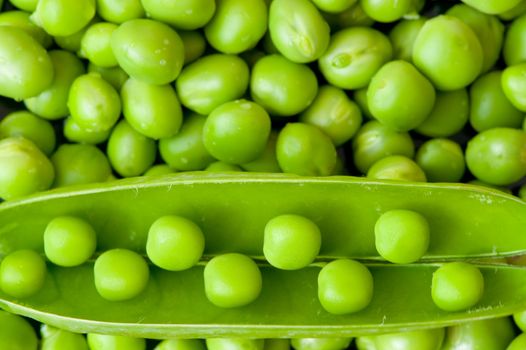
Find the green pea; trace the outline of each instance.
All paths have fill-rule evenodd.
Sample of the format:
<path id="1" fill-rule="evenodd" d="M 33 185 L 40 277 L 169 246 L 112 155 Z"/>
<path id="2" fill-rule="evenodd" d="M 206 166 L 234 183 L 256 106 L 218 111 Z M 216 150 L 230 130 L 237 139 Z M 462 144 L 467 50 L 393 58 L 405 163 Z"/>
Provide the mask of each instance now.
<path id="1" fill-rule="evenodd" d="M 521 2 L 521 0 L 488 0 L 483 2 L 475 0 L 461 0 L 466 4 L 484 13 L 491 14 L 498 14 L 507 11 L 511 9 Z"/>
<path id="2" fill-rule="evenodd" d="M 89 73 L 77 77 L 73 82 L 69 91 L 67 103 L 71 116 L 79 126 L 91 131 L 105 131 L 111 129 L 115 124 L 119 118 L 121 111 L 121 101 L 118 92 L 107 82 L 99 75 L 95 73 Z"/>
<path id="3" fill-rule="evenodd" d="M 155 85 L 131 78 L 124 83 L 121 89 L 121 97 L 124 117 L 133 128 L 145 136 L 155 139 L 174 136 L 180 129 L 182 122 L 182 110 L 174 88 L 170 85 Z"/>
<path id="4" fill-rule="evenodd" d="M 16 298 L 26 298 L 35 295 L 43 288 L 47 273 L 47 268 L 44 260 L 37 252 L 30 250 L 19 250 L 10 253 L 4 257 L 0 264 L 0 289 L 5 293 Z"/>
<path id="5" fill-rule="evenodd" d="M 361 4 L 365 13 L 370 17 L 376 21 L 381 22 L 388 23 L 396 21 L 400 19 L 407 13 L 412 9 L 413 1 L 411 0 L 388 0 L 384 1 L 368 0 L 361 0 Z"/>
<path id="6" fill-rule="evenodd" d="M 483 62 L 483 53 L 481 43 L 471 28 L 461 20 L 455 17 L 447 15 L 441 15 L 428 20 L 421 29 L 415 40 L 413 50 L 413 61 L 415 65 L 423 74 L 427 76 L 438 90 L 455 90 L 466 86 L 475 80 L 481 71 Z"/>
<path id="7" fill-rule="evenodd" d="M 130 20 L 144 17 L 145 13 L 144 9 L 142 5 L 141 0 L 96 0 L 97 10 L 98 15 L 103 19 L 109 22 L 120 24 Z"/>
<path id="8" fill-rule="evenodd" d="M 429 225 L 425 217 L 417 212 L 411 210 L 401 209 L 394 209 L 386 212 L 381 215 L 376 222 L 374 228 L 376 249 L 383 258 L 390 262 L 400 264 L 408 264 L 418 261 L 428 250 L 430 238 L 430 230 Z"/>
<path id="9" fill-rule="evenodd" d="M 356 166 L 361 173 L 366 173 L 373 164 L 380 159 L 390 155 L 402 155 L 412 159 L 415 150 L 413 141 L 408 133 L 404 132 L 398 132 L 374 120 L 368 122 L 362 126 L 353 139 L 352 147 L 353 151 L 353 159 Z"/>
<path id="10" fill-rule="evenodd" d="M 0 42 L 0 62 L 4 62 L 0 66 L 0 95 L 18 100 L 22 100 L 31 97 L 36 96 L 49 87 L 52 82 L 54 73 L 53 66 L 50 58 L 45 49 L 31 36 L 21 29 L 9 26 L 0 26 L 0 36 L 2 39 Z"/>
<path id="11" fill-rule="evenodd" d="M 19 28 L 23 30 L 28 34 L 34 38 L 37 42 L 45 48 L 47 48 L 51 45 L 53 41 L 51 36 L 44 31 L 44 30 L 33 23 L 30 18 L 30 13 L 22 11 L 8 11 L 0 13 L 0 26 L 11 26 Z"/>
<path id="12" fill-rule="evenodd" d="M 364 116 L 368 119 L 374 119 L 374 118 L 369 109 L 367 101 L 367 87 L 356 90 L 354 90 L 353 93 L 352 97 L 359 107 L 361 111 L 363 116 Z"/>
<path id="13" fill-rule="evenodd" d="M 255 47 L 267 30 L 267 6 L 264 0 L 216 0 L 217 6 L 215 14 L 204 28 L 204 32 L 207 40 L 212 47 L 221 52 L 229 54 L 237 54 Z"/>
<path id="14" fill-rule="evenodd" d="M 352 339 L 353 338 L 338 337 L 333 338 L 292 338 L 291 343 L 292 347 L 296 350 L 342 350 L 348 348 Z"/>
<path id="15" fill-rule="evenodd" d="M 113 169 L 120 175 L 126 177 L 138 176 L 143 173 L 154 163 L 157 149 L 155 141 L 141 134 L 131 127 L 125 120 L 121 120 L 114 128 L 108 140 L 107 151 L 108 158 Z"/>
<path id="16" fill-rule="evenodd" d="M 482 132 L 478 134 L 469 141 L 466 150 L 466 162 L 468 168 L 474 176 L 481 180 L 491 184 L 500 185 L 509 185 L 519 180 L 526 175 L 526 132 L 520 129 L 504 128 L 493 128 Z"/>
<path id="17" fill-rule="evenodd" d="M 322 11 L 330 13 L 339 13 L 349 9 L 352 6 L 357 3 L 358 0 L 313 0 L 313 3 Z"/>
<path id="18" fill-rule="evenodd" d="M 250 162 L 241 164 L 241 168 L 246 171 L 253 172 L 261 172 L 278 173 L 282 171 L 277 160 L 276 152 L 276 148 L 278 133 L 275 131 L 271 131 L 269 137 L 266 147 L 261 156 Z"/>
<path id="19" fill-rule="evenodd" d="M 184 63 L 185 65 L 194 61 L 201 57 L 204 53 L 206 49 L 207 43 L 204 36 L 201 32 L 195 31 L 188 31 L 180 30 L 178 33 L 183 43 L 184 49 Z"/>
<path id="20" fill-rule="evenodd" d="M 525 349 L 526 347 L 526 333 L 523 333 L 519 335 L 507 346 L 506 350 L 518 350 Z"/>
<path id="21" fill-rule="evenodd" d="M 98 22 L 100 23 L 95 23 L 89 26 L 81 40 L 81 47 L 79 52 L 79 56 L 86 58 L 91 62 L 101 67 L 110 67 L 117 66 L 117 61 L 111 47 L 111 37 L 114 31 L 118 28 L 117 24 L 105 22 Z"/>
<path id="22" fill-rule="evenodd" d="M 370 27 L 376 22 L 365 13 L 361 5 L 360 1 L 358 1 L 349 8 L 339 13 L 331 14 L 326 12 L 322 13 L 322 14 L 330 26 L 332 31 L 336 31 L 347 28 L 352 27 Z"/>
<path id="23" fill-rule="evenodd" d="M 39 0 L 35 12 L 31 15 L 31 19 L 38 25 L 42 27 L 47 33 L 53 36 L 67 36 L 76 33 L 89 23 L 91 19 L 95 16 L 96 8 L 95 0 L 78 0 L 74 1 L 66 0 Z"/>
<path id="24" fill-rule="evenodd" d="M 526 112 L 526 63 L 521 63 L 513 66 L 509 66 L 503 70 L 501 78 L 502 89 L 505 95 L 515 108 L 516 108 L 523 112 Z"/>
<path id="25" fill-rule="evenodd" d="M 56 142 L 56 137 L 54 129 L 50 122 L 46 121 L 27 111 L 22 110 L 10 113 L 3 118 L 0 122 L 0 138 L 17 137 L 23 137 L 33 142 L 42 152 L 48 156 L 53 152 Z"/>
<path id="26" fill-rule="evenodd" d="M 162 159 L 171 167 L 175 169 L 185 171 L 200 170 L 204 168 L 215 160 L 210 154 L 206 148 L 203 141 L 203 129 L 206 120 L 205 116 L 192 113 L 186 117 L 179 132 L 174 136 L 167 138 L 162 138 L 159 142 L 159 149 Z"/>
<path id="27" fill-rule="evenodd" d="M 260 106 L 256 103 L 246 100 L 238 100 L 225 103 L 214 109 L 207 118 L 203 127 L 203 138 L 204 146 L 213 157 L 224 162 L 234 164 L 240 164 L 252 161 L 260 156 L 264 150 L 270 133 L 271 123 L 268 113 Z"/>
<path id="28" fill-rule="evenodd" d="M 250 258 L 244 255 L 236 253 L 228 253 L 213 257 L 206 265 L 204 271 L 204 283 L 206 296 L 210 302 L 219 307 L 226 308 L 240 307 L 249 304 L 257 299 L 262 289 L 262 278 L 260 270 L 254 261 Z"/>
<path id="29" fill-rule="evenodd" d="M 519 327 L 520 330 L 524 332 L 524 331 L 526 328 L 526 310 L 522 310 L 524 311 L 520 311 L 513 314 L 513 319 L 515 323 L 516 326 Z"/>
<path id="30" fill-rule="evenodd" d="M 94 265 L 94 280 L 96 289 L 102 298 L 112 301 L 122 301 L 131 299 L 139 295 L 147 287 L 149 276 L 149 270 L 148 265 L 142 256 L 135 252 L 125 249 L 116 248 L 107 251 L 98 256 Z M 89 347 L 93 348 L 91 342 Z"/>
<path id="31" fill-rule="evenodd" d="M 431 291 L 431 295 L 434 303 L 441 309 L 447 311 L 459 311 L 467 309 L 477 304 L 480 300 L 484 292 L 484 277 L 478 268 L 466 262 L 453 262 L 446 263 L 441 266 L 433 273 Z"/>
<path id="32" fill-rule="evenodd" d="M 466 89 L 462 88 L 463 89 L 448 91 L 437 91 L 434 106 L 427 118 L 414 130 L 423 135 L 431 137 L 448 137 L 460 132 L 467 122 L 469 117 L 470 106 L 468 93 Z"/>
<path id="33" fill-rule="evenodd" d="M 248 88 L 249 78 L 249 69 L 246 63 L 239 56 L 220 54 L 212 54 L 201 58 L 185 67 L 176 81 L 176 86 L 177 92 L 182 104 L 186 107 L 200 114 L 207 115 L 211 113 L 214 109 L 223 103 L 237 99 L 243 96 Z"/>
<path id="34" fill-rule="evenodd" d="M 143 174 L 143 176 L 156 176 L 160 175 L 171 174 L 176 172 L 176 170 L 172 169 L 169 165 L 165 164 L 159 164 L 151 166 L 148 170 L 146 170 Z"/>
<path id="35" fill-rule="evenodd" d="M 459 144 L 452 140 L 440 138 L 436 138 L 426 141 L 421 145 L 416 154 L 416 162 L 422 169 L 425 173 L 427 180 L 431 182 L 460 182 L 465 170 L 465 163 L 463 151 Z"/>
<path id="36" fill-rule="evenodd" d="M 203 27 L 210 21 L 216 10 L 216 2 L 212 0 L 171 1 L 157 0 L 141 0 L 144 9 L 150 18 L 166 23 L 177 29 L 192 30 Z"/>
<path id="37" fill-rule="evenodd" d="M 37 6 L 38 0 L 10 0 L 9 2 L 13 5 L 19 9 L 29 12 L 33 12 L 35 11 Z"/>
<path id="38" fill-rule="evenodd" d="M 412 64 L 402 60 L 387 62 L 373 77 L 369 85 L 367 92 L 368 107 L 374 117 L 382 123 L 398 131 L 408 131 L 417 127 L 424 121 L 432 110 L 435 102 L 435 91 L 433 86 Z M 417 99 L 413 98 L 416 94 L 420 97 Z"/>
<path id="39" fill-rule="evenodd" d="M 164 340 L 157 345 L 153 350 L 206 350 L 205 344 L 202 340 L 198 339 L 171 339 L 167 340 Z"/>
<path id="40" fill-rule="evenodd" d="M 127 336 L 115 335 L 106 335 L 102 334 L 88 333 L 87 336 L 87 340 L 90 350 L 146 350 L 146 340 L 141 338 L 135 338 Z"/>
<path id="41" fill-rule="evenodd" d="M 457 4 L 448 10 L 446 13 L 451 16 L 457 17 L 471 28 L 479 40 L 482 45 L 483 57 L 482 72 L 485 72 L 491 69 L 497 61 L 500 55 L 504 37 L 504 25 L 494 16 L 480 12 L 472 7 L 462 4 Z"/>
<path id="42" fill-rule="evenodd" d="M 49 159 L 43 154 L 33 142 L 21 137 L 10 137 L 0 140 L 0 198 L 7 200 L 46 190 L 51 187 L 55 175 L 53 166 Z"/>
<path id="43" fill-rule="evenodd" d="M 82 334 L 75 333 L 60 329 L 47 325 L 43 324 L 41 327 L 42 340 L 41 345 L 41 350 L 62 350 L 66 349 L 83 350 L 88 350 L 88 347 L 86 339 Z"/>
<path id="44" fill-rule="evenodd" d="M 295 270 L 303 268 L 312 263 L 320 251 L 322 238 L 320 230 L 314 222 L 307 218 L 299 215 L 289 214 L 285 214 L 273 218 L 267 222 L 264 231 L 263 252 L 266 260 L 273 266 L 285 270 Z"/>
<path id="45" fill-rule="evenodd" d="M 288 123 L 279 133 L 276 145 L 276 154 L 279 165 L 283 172 L 309 176 L 326 176 L 331 175 L 336 165 L 337 159 L 336 150 L 330 138 L 315 126 L 302 123 Z"/>
<path id="46" fill-rule="evenodd" d="M 312 103 L 300 116 L 299 121 L 305 123 L 315 125 L 328 135 L 336 146 L 342 145 L 353 137 L 360 127 L 362 120 L 361 112 L 357 104 L 353 101 L 349 99 L 344 91 L 331 85 L 324 85 L 319 89 L 318 94 Z"/>
<path id="47" fill-rule="evenodd" d="M 233 338 L 210 338 L 206 340 L 206 345 L 208 350 L 263 350 L 265 341 L 262 339 L 255 339 Z"/>
<path id="48" fill-rule="evenodd" d="M 393 49 L 393 58 L 399 60 L 404 60 L 410 62 L 412 61 L 412 53 L 415 40 L 420 30 L 426 22 L 426 18 L 421 17 L 414 19 L 404 19 L 398 22 L 389 33 L 389 38 L 391 41 Z"/>
<path id="49" fill-rule="evenodd" d="M 150 226 L 146 246 L 147 255 L 154 264 L 164 269 L 172 271 L 179 271 L 188 269 L 195 265 L 200 259 L 203 253 L 205 245 L 205 239 L 203 233 L 198 225 L 191 221 L 183 217 L 171 215 L 172 216 L 164 216 L 158 219 Z"/>
<path id="50" fill-rule="evenodd" d="M 92 130 L 79 126 L 77 122 L 71 117 L 67 117 L 65 120 L 63 129 L 64 135 L 69 141 L 73 142 L 91 144 L 97 144 L 101 143 L 105 141 L 110 137 L 111 129 L 99 131 Z"/>
<path id="51" fill-rule="evenodd" d="M 446 336 L 441 350 L 458 350 L 459 348 L 472 349 L 495 350 L 505 349 L 515 336 L 515 330 L 512 322 L 509 317 L 499 317 L 495 318 L 465 322 L 446 328 Z"/>
<path id="52" fill-rule="evenodd" d="M 82 184 L 104 182 L 111 173 L 111 168 L 108 160 L 104 153 L 94 145 L 86 144 L 62 144 L 51 157 L 51 160 L 55 169 L 55 177 L 53 187 L 61 187 Z"/>
<path id="53" fill-rule="evenodd" d="M 38 344 L 38 340 L 35 332 L 30 323 L 20 316 L 9 313 L 6 311 L 0 310 L 0 348 L 12 350 L 37 350 Z"/>
<path id="54" fill-rule="evenodd" d="M 370 303 L 373 297 L 373 286 L 374 282 L 373 277 L 368 269 L 362 264 L 354 260 L 346 259 L 336 259 L 323 266 L 318 276 L 318 299 L 325 310 L 333 314 L 340 315 L 357 312 L 367 307 Z"/>
<path id="55" fill-rule="evenodd" d="M 53 263 L 60 266 L 68 267 L 81 265 L 89 259 L 95 251 L 97 238 L 96 233 L 92 226 L 86 221 L 80 218 L 72 216 L 60 216 L 51 220 L 47 225 L 43 235 L 44 245 L 44 251 L 47 258 Z"/>
<path id="56" fill-rule="evenodd" d="M 444 337 L 445 332 L 444 328 L 437 328 L 435 329 L 428 329 L 412 331 L 405 331 L 385 334 L 360 337 L 356 339 L 357 348 L 360 350 L 440 350 Z"/>
<path id="57" fill-rule="evenodd" d="M 97 73 L 105 80 L 109 83 L 118 91 L 120 91 L 122 86 L 129 78 L 128 74 L 119 66 L 113 67 L 100 67 L 90 62 L 88 65 L 88 73 L 93 73 L 91 72 Z"/>
<path id="58" fill-rule="evenodd" d="M 205 169 L 205 171 L 212 172 L 242 172 L 243 170 L 240 166 L 223 162 L 221 161 L 215 161 L 217 162 L 210 163 Z"/>
<path id="59" fill-rule="evenodd" d="M 121 24 L 113 33 L 111 40 L 111 46 L 117 61 L 123 70 L 133 78 L 152 84 L 160 85 L 167 84 L 175 80 L 179 74 L 184 62 L 184 51 L 183 42 L 175 30 L 171 29 L 168 25 L 149 19 L 133 19 Z"/>
<path id="60" fill-rule="evenodd" d="M 273 0 L 270 6 L 269 15 L 269 32 L 273 43 L 281 54 L 291 61 L 299 63 L 305 63 L 314 61 L 319 58 L 326 50 L 329 44 L 330 36 L 330 29 L 328 24 L 313 3 L 307 0 Z"/>
<path id="61" fill-rule="evenodd" d="M 498 18 L 505 21 L 510 21 L 515 19 L 521 16 L 526 13 L 526 2 L 524 1 L 520 1 L 517 5 L 506 11 L 498 14 Z"/>
<path id="62" fill-rule="evenodd" d="M 403 155 L 391 155 L 380 159 L 373 164 L 372 164 L 367 173 L 367 177 L 373 179 L 378 179 L 402 181 L 421 182 L 426 182 L 427 180 L 426 176 L 422 168 L 413 160 Z"/>
<path id="63" fill-rule="evenodd" d="M 71 86 L 76 79 L 85 73 L 84 66 L 80 59 L 70 52 L 61 50 L 54 50 L 48 52 L 50 58 L 53 65 L 54 77 L 52 82 L 49 86 L 36 96 L 25 99 L 24 103 L 27 109 L 41 117 L 50 120 L 54 120 L 62 118 L 68 115 L 69 111 L 67 103 L 69 93 Z"/>
<path id="64" fill-rule="evenodd" d="M 59 47 L 65 50 L 72 52 L 77 52 L 80 50 L 82 38 L 87 30 L 90 26 L 92 24 L 99 22 L 99 19 L 96 15 L 88 24 L 83 27 L 78 31 L 70 35 L 62 36 L 54 36 L 54 40 Z"/>
<path id="65" fill-rule="evenodd" d="M 318 85 L 316 77 L 312 70 L 306 65 L 295 63 L 279 55 L 268 55 L 257 61 L 253 68 L 250 83 L 251 94 L 254 101 L 262 106 L 273 115 L 282 116 L 290 116 L 298 114 L 309 106 L 317 95 Z"/>
<path id="66" fill-rule="evenodd" d="M 366 87 L 375 73 L 380 69 L 380 67 L 390 60 L 392 56 L 392 46 L 387 36 L 374 29 L 366 27 L 350 27 L 337 32 L 331 36 L 331 40 L 328 48 L 319 60 L 319 69 L 327 81 L 331 84 L 340 88 L 353 90 Z"/>

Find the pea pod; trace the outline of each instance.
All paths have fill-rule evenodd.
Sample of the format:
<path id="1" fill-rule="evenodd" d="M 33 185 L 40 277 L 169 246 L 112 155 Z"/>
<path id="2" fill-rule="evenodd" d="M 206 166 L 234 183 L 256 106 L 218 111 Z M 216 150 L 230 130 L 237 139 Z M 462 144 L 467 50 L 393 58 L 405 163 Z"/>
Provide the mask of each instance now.
<path id="1" fill-rule="evenodd" d="M 481 302 L 464 312 L 449 312 L 438 309 L 431 297 L 431 282 L 434 271 L 442 264 L 441 260 L 516 255 L 526 252 L 525 219 L 526 203 L 517 198 L 492 190 L 461 184 L 426 184 L 377 181 L 348 177 L 317 178 L 270 174 L 224 174 L 186 173 L 154 178 L 136 178 L 95 185 L 87 185 L 55 190 L 0 204 L 0 256 L 22 248 L 43 252 L 42 234 L 49 220 L 61 215 L 77 215 L 89 221 L 97 233 L 99 253 L 112 248 L 128 248 L 143 254 L 149 226 L 160 216 L 174 214 L 190 218 L 202 228 L 206 244 L 204 261 L 186 271 L 172 272 L 150 266 L 150 279 L 145 290 L 134 299 L 116 302 L 106 300 L 97 293 L 93 278 L 93 260 L 76 267 L 64 268 L 49 263 L 46 284 L 37 294 L 20 300 L 0 292 L 0 307 L 33 318 L 50 325 L 81 333 L 101 332 L 151 338 L 228 336 L 253 338 L 348 336 L 445 326 L 463 321 L 508 315 L 522 308 L 526 301 L 526 270 L 521 267 L 477 264 L 484 277 L 486 287 Z M 271 218 L 286 213 L 303 215 L 316 222 L 322 232 L 322 248 L 316 262 L 297 271 L 278 270 L 261 259 L 264 227 Z M 228 309 L 216 307 L 206 297 L 203 283 L 203 268 L 209 258 L 225 252 L 243 253 L 257 259 L 262 275 L 262 292 L 255 301 L 245 306 Z M 374 278 L 374 295 L 368 307 L 354 314 L 333 315 L 324 310 L 318 299 L 316 283 L 321 266 L 328 260 L 337 257 L 350 257 L 364 260 Z M 428 219 L 431 235 L 429 250 L 419 262 L 411 265 L 397 265 L 381 262 L 374 245 L 373 225 L 383 212 L 397 208 L 416 210 Z"/>

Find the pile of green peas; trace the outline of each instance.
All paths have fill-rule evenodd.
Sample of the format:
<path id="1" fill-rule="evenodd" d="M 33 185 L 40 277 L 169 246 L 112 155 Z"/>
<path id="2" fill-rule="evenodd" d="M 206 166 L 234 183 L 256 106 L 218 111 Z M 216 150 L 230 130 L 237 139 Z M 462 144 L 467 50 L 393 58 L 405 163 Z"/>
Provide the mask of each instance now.
<path id="1" fill-rule="evenodd" d="M 6 201 L 58 187 L 110 181 L 124 177 L 149 176 L 186 171 L 223 171 L 282 172 L 310 176 L 325 176 L 343 174 L 398 181 L 429 182 L 465 182 L 494 187 L 526 199 L 526 98 L 524 94 L 526 83 L 526 0 L 457 1 L 297 0 L 194 0 L 186 2 L 151 0 L 9 0 L 0 5 L 0 100 L 2 107 L 0 126 L 0 198 Z M 322 244 L 319 231 L 308 218 L 285 215 L 272 219 L 265 229 L 264 256 L 269 265 L 291 271 L 313 263 Z M 249 257 L 230 252 L 207 261 L 204 272 L 206 295 L 213 304 L 223 307 L 238 307 L 256 300 L 262 286 L 257 264 Z M 201 229 L 183 217 L 162 217 L 152 225 L 146 249 L 148 261 L 160 268 L 178 272 L 199 263 L 205 244 Z M 373 294 L 373 278 L 363 263 L 341 258 L 324 265 L 318 278 L 319 298 L 326 311 L 337 314 L 355 312 L 368 306 Z M 402 209 L 382 214 L 374 231 L 378 253 L 391 263 L 414 263 L 426 253 L 431 231 L 421 214 Z M 148 264 L 143 256 L 129 250 L 115 249 L 96 256 L 94 271 L 96 290 L 107 300 L 125 300 L 138 296 L 148 282 Z M 97 236 L 87 222 L 72 217 L 54 219 L 44 234 L 46 259 L 60 266 L 76 266 L 94 258 Z M 455 261 L 436 270 L 430 292 L 437 307 L 451 312 L 474 307 L 483 294 L 484 281 L 476 266 Z M 0 289 L 20 299 L 38 292 L 44 283 L 46 262 L 37 252 L 23 250 L 4 257 L 0 266 Z M 70 247 L 55 236 L 65 229 L 74 227 Z M 360 349 L 380 349 L 381 340 L 356 341 Z M 162 237 L 174 227 L 183 227 L 184 237 Z M 183 252 L 175 257 L 166 246 L 167 238 Z M 234 266 L 248 284 L 231 277 Z M 363 286 L 350 294 L 348 284 Z M 225 282 L 232 287 L 226 295 L 221 287 Z"/>

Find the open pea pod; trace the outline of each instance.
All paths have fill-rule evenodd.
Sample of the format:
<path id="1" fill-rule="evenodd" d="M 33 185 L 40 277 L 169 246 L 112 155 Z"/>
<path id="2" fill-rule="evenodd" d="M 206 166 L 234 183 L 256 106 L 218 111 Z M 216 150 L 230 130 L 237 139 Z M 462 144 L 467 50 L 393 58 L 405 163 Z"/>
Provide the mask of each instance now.
<path id="1" fill-rule="evenodd" d="M 256 301 L 243 307 L 228 309 L 216 307 L 205 296 L 202 270 L 205 262 L 183 272 L 170 272 L 151 266 L 151 276 L 146 290 L 132 300 L 118 302 L 105 300 L 95 291 L 92 261 L 78 267 L 64 268 L 48 263 L 48 274 L 44 288 L 31 297 L 19 299 L 0 293 L 0 307 L 70 331 L 125 334 L 151 338 L 230 336 L 271 338 L 282 337 L 350 336 L 415 328 L 446 326 L 463 321 L 506 315 L 526 307 L 526 269 L 507 265 L 480 265 L 486 285 L 482 300 L 474 307 L 462 312 L 447 312 L 439 309 L 431 300 L 431 277 L 442 261 L 518 255 L 526 251 L 526 203 L 506 194 L 473 186 L 454 184 L 423 184 L 376 181 L 347 177 L 311 178 L 283 175 L 185 173 L 157 178 L 143 178 L 51 191 L 0 205 L 0 257 L 18 249 L 43 250 L 43 233 L 48 221 L 60 215 L 76 215 L 89 221 L 97 231 L 98 253 L 113 248 L 129 248 L 144 254 L 148 227 L 160 216 L 171 214 L 184 216 L 196 222 L 203 230 L 206 241 L 205 258 L 228 252 L 244 253 L 258 259 L 263 277 L 263 289 Z M 306 216 L 318 224 L 322 233 L 322 249 L 317 261 L 309 267 L 295 271 L 283 271 L 270 266 L 262 259 L 263 229 L 268 220 L 278 215 L 290 213 Z M 323 309 L 317 297 L 317 275 L 325 261 L 340 256 L 366 260 L 374 279 L 374 294 L 371 304 L 361 312 L 345 315 L 332 315 Z M 430 226 L 431 240 L 428 252 L 418 264 L 394 265 L 381 262 L 374 245 L 374 225 L 380 214 L 391 209 L 412 209 L 425 216 Z"/>

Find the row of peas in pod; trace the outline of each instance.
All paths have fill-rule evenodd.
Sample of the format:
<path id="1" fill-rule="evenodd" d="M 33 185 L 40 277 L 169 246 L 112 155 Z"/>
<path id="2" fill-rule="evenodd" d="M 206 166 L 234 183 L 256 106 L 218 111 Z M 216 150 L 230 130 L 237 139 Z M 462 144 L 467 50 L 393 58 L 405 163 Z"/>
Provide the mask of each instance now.
<path id="1" fill-rule="evenodd" d="M 523 88 L 525 18 L 523 1 L 513 0 L 482 5 L 476 2 L 370 1 L 249 0 L 195 0 L 183 4 L 148 0 L 107 1 L 17 0 L 5 3 L 0 18 L 0 60 L 11 64 L 2 66 L 0 92 L 11 113 L 0 122 L 1 154 L 0 198 L 10 199 L 55 187 L 94 182 L 104 182 L 116 178 L 192 170 L 283 172 L 305 175 L 351 174 L 383 179 L 441 182 L 473 181 L 481 185 L 500 186 L 524 194 L 519 188 L 526 173 Z"/>
<path id="2" fill-rule="evenodd" d="M 513 318 L 507 317 L 475 321 L 451 327 L 393 333 L 371 336 L 363 336 L 354 338 L 314 338 L 268 339 L 215 338 L 203 339 L 173 339 L 157 341 L 140 338 L 92 333 L 86 335 L 75 333 L 41 324 L 38 339 L 35 330 L 29 322 L 21 317 L 0 311 L 0 344 L 14 350 L 61 350 L 65 349 L 86 350 L 182 350 L 287 350 L 291 349 L 300 350 L 390 350 L 394 349 L 415 350 L 449 350 L 472 349 L 501 350 L 521 350 L 526 344 L 525 333 L 517 333 L 517 328 L 524 331 L 523 312 L 515 314 Z"/>
<path id="3" fill-rule="evenodd" d="M 322 244 L 322 234 L 316 224 L 305 216 L 287 214 L 273 217 L 264 227 L 263 252 L 265 262 L 276 268 L 286 270 L 299 270 L 315 262 Z M 237 253 L 216 254 L 206 263 L 203 272 L 205 295 L 216 306 L 228 308 L 244 306 L 257 299 L 262 290 L 263 278 L 257 263 L 249 256 Z M 149 261 L 159 268 L 170 271 L 182 271 L 193 267 L 202 260 L 205 247 L 205 235 L 197 224 L 181 216 L 170 215 L 158 218 L 149 228 L 145 250 Z M 340 258 L 322 264 L 317 280 L 319 301 L 325 310 L 333 314 L 346 314 L 359 311 L 368 306 L 374 296 L 374 277 L 365 265 L 355 260 Z M 410 210 L 389 210 L 379 217 L 374 228 L 376 248 L 382 258 L 394 263 L 411 263 L 420 259 L 428 249 L 430 237 L 429 225 L 421 214 Z M 138 253 L 129 249 L 115 248 L 100 253 L 95 258 L 93 276 L 95 287 L 100 296 L 111 301 L 124 301 L 140 296 L 147 286 L 150 278 L 150 268 L 146 259 Z M 73 216 L 59 216 L 48 223 L 43 234 L 43 247 L 45 256 L 51 263 L 63 267 L 78 266 L 85 263 L 93 256 L 97 248 L 97 233 L 87 221 Z M 438 308 L 449 311 L 460 311 L 474 306 L 481 299 L 484 289 L 484 278 L 478 268 L 465 262 L 451 262 L 441 266 L 434 272 L 429 292 Z M 10 253 L 0 262 L 0 290 L 11 296 L 22 299 L 35 295 L 44 287 L 47 271 L 46 262 L 35 250 L 22 249 Z"/>

